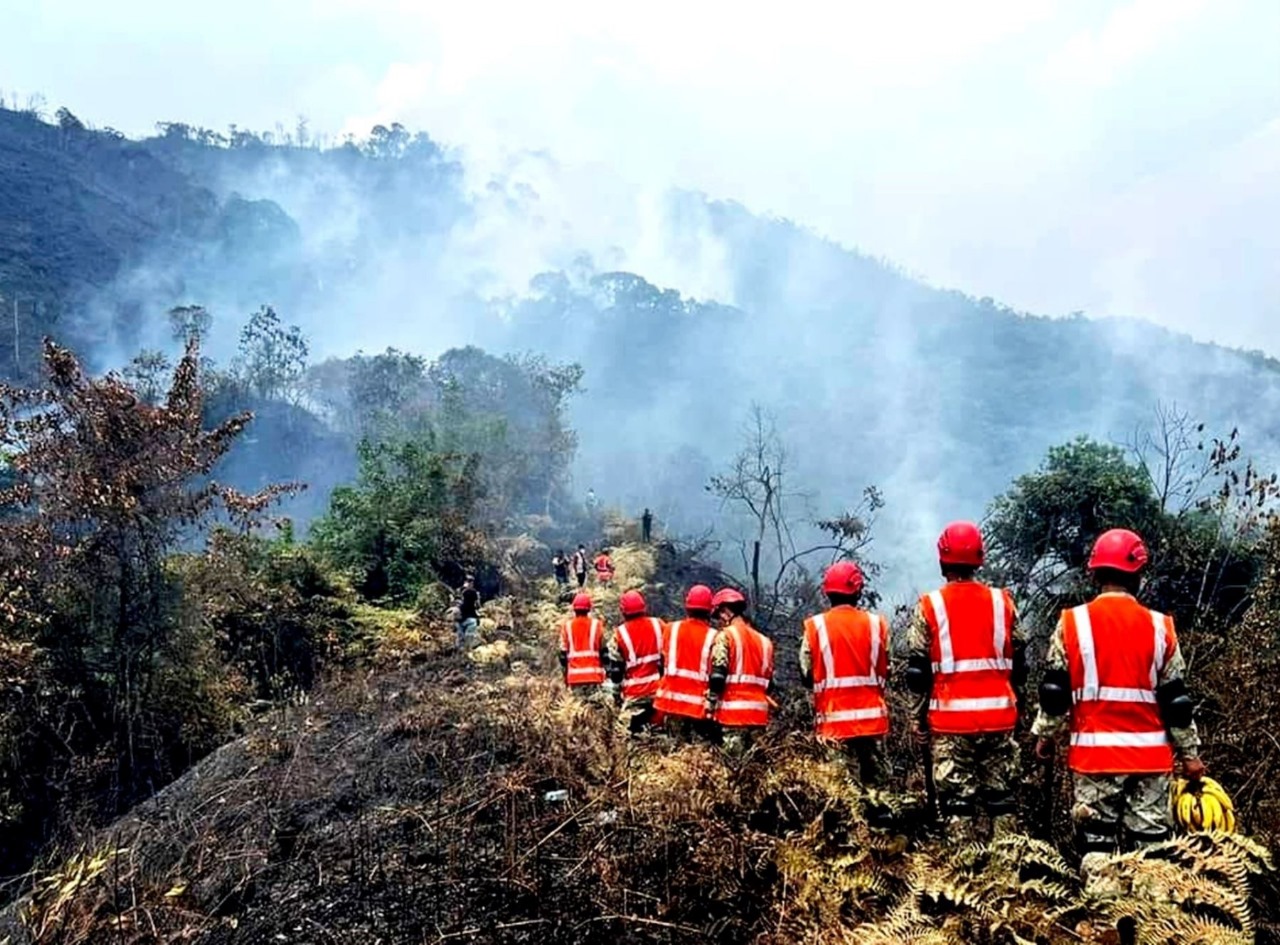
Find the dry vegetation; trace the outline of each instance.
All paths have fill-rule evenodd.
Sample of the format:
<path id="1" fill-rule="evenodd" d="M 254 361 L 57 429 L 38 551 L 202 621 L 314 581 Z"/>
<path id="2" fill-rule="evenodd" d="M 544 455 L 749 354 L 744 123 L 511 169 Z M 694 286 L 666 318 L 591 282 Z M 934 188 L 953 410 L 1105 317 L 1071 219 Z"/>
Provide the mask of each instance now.
<path id="1" fill-rule="evenodd" d="M 367 669 L 346 673 L 317 690 L 309 702 L 278 711 L 36 881 L 34 893 L 12 910 L 0 942 L 18 943 L 503 942 L 1119 942 L 1118 926 L 1141 942 L 1249 942 L 1258 930 L 1250 882 L 1270 868 L 1267 852 L 1248 840 L 1196 837 L 1113 862 L 1126 897 L 1106 903 L 1085 897 L 1072 864 L 1053 845 L 1026 837 L 959 849 L 930 834 L 908 808 L 901 837 L 875 834 L 862 822 L 859 796 L 803 732 L 779 733 L 741 765 L 730 765 L 711 748 L 622 740 L 605 709 L 566 698 L 556 677 L 548 639 L 560 614 L 554 584 L 543 584 L 527 606 L 511 598 L 489 604 L 485 645 L 465 659 L 448 652 L 451 629 L 400 618 L 355 617 L 381 638 Z M 618 590 L 639 585 L 660 600 L 661 581 L 645 582 L 662 550 L 619 548 L 617 586 L 597 594 L 607 617 Z"/>

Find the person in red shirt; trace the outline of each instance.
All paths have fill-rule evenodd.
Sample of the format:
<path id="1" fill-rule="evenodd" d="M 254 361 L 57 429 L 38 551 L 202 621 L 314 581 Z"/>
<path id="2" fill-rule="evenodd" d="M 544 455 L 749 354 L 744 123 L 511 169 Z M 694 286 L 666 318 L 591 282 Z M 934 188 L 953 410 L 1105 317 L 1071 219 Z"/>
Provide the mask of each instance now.
<path id="1" fill-rule="evenodd" d="M 620 717 L 629 735 L 636 735 L 662 720 L 656 712 L 654 702 L 659 689 L 663 671 L 663 649 L 667 626 L 660 620 L 648 615 L 646 600 L 639 591 L 631 590 L 622 594 L 618 604 L 624 621 L 609 634 L 606 659 L 607 687 L 622 701 Z"/>
<path id="2" fill-rule="evenodd" d="M 565 683 L 574 695 L 583 698 L 592 698 L 596 696 L 605 680 L 603 657 L 605 646 L 603 623 L 590 615 L 593 603 L 589 595 L 580 591 L 572 600 L 573 617 L 561 623 L 559 638 L 559 659 Z"/>
<path id="3" fill-rule="evenodd" d="M 752 626 L 746 618 L 747 600 L 741 592 L 733 588 L 723 588 L 713 596 L 713 616 L 720 627 L 712 649 L 712 667 L 708 688 L 708 715 L 716 720 L 722 728 L 724 749 L 731 755 L 740 757 L 750 750 L 757 735 L 768 726 L 772 704 L 774 661 L 774 648 L 771 640 Z"/>

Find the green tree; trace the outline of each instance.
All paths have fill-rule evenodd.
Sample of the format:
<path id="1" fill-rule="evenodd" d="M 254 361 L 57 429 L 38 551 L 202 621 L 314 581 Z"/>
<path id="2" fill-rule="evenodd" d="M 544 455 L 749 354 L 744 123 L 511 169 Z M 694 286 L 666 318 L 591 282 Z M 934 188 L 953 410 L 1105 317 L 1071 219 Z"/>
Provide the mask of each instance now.
<path id="1" fill-rule="evenodd" d="M 260 400 L 285 399 L 294 392 L 305 370 L 309 353 L 308 342 L 298 326 L 285 326 L 272 306 L 263 306 L 251 316 L 241 333 L 238 353 L 232 364 L 233 376 L 243 389 Z"/>
<path id="2" fill-rule="evenodd" d="M 411 600 L 428 577 L 475 565 L 483 555 L 483 534 L 472 524 L 477 495 L 477 457 L 440 450 L 435 435 L 429 432 L 417 438 L 396 443 L 360 443 L 358 483 L 334 490 L 328 514 L 312 526 L 312 540 L 328 559 L 354 577 L 362 594 L 371 599 Z"/>

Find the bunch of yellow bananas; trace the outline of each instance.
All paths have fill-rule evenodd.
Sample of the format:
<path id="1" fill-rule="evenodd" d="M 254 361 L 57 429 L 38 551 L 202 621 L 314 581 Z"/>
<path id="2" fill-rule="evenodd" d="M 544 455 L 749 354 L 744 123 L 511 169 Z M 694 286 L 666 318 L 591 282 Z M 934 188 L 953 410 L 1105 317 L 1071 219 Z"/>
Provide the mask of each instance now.
<path id="1" fill-rule="evenodd" d="M 1188 832 L 1217 831 L 1228 833 L 1234 832 L 1235 826 L 1234 806 L 1231 799 L 1219 783 L 1206 777 L 1195 782 L 1179 779 L 1174 784 L 1172 803 L 1175 816 L 1179 825 Z"/>

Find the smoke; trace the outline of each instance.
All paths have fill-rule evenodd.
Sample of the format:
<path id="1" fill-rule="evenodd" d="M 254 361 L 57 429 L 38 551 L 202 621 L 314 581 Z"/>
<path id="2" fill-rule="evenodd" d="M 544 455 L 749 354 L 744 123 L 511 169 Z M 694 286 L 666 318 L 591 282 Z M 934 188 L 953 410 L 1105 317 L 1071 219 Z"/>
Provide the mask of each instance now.
<path id="1" fill-rule="evenodd" d="M 113 356 L 166 342 L 162 312 L 173 304 L 205 304 L 216 314 L 213 354 L 227 358 L 244 315 L 266 302 L 311 339 L 314 360 L 395 346 L 430 357 L 467 343 L 498 352 L 534 351 L 584 364 L 586 388 L 570 418 L 582 437 L 575 486 L 633 514 L 649 506 L 668 527 L 687 534 L 725 528 L 726 518 L 704 485 L 737 451 L 753 403 L 774 415 L 790 458 L 790 487 L 804 492 L 820 517 L 854 506 L 868 484 L 886 496 L 872 555 L 888 565 L 882 591 L 901 595 L 934 580 L 933 540 L 947 520 L 980 517 L 989 500 L 1056 444 L 1081 434 L 1123 440 L 1159 400 L 1172 401 L 1211 423 L 1242 426 L 1270 445 L 1280 431 L 1253 419 L 1274 416 L 1280 392 L 1272 367 L 1138 323 L 1039 319 L 927 285 L 880 261 L 791 224 L 695 193 L 642 186 L 599 164 L 569 165 L 546 153 L 448 152 L 423 138 L 394 143 L 389 154 L 258 148 L 229 151 L 186 147 L 171 156 L 217 195 L 223 215 L 216 238 L 158 252 L 131 268 L 88 306 L 90 322 L 120 324 L 120 310 L 148 312 L 117 336 Z"/>

